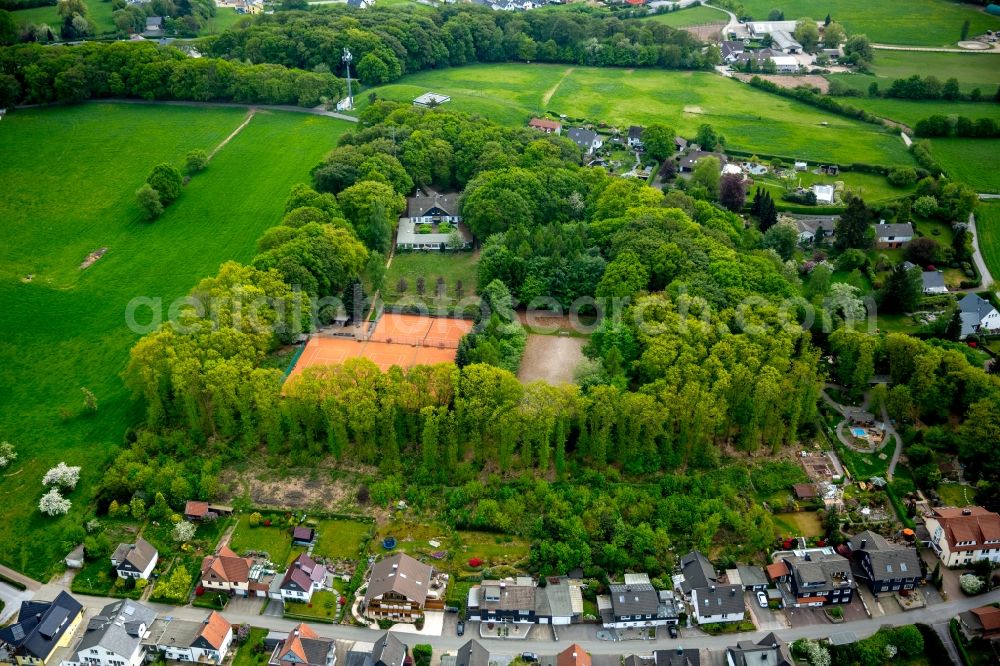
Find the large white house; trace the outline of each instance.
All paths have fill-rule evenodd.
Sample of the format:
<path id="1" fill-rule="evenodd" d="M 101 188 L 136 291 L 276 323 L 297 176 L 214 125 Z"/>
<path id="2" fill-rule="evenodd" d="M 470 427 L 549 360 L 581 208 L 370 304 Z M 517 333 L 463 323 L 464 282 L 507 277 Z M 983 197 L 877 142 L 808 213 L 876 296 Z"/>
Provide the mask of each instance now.
<path id="1" fill-rule="evenodd" d="M 147 653 L 143 640 L 147 637 L 150 628 L 157 616 L 157 611 L 131 600 L 120 600 L 105 606 L 98 615 L 90 619 L 86 628 L 86 632 L 66 659 L 62 662 L 62 666 L 138 666 L 145 661 Z"/>
<path id="2" fill-rule="evenodd" d="M 710 624 L 728 622 L 738 622 L 744 619 L 746 611 L 742 585 L 713 585 L 707 588 L 699 588 L 693 589 L 691 595 L 697 621 L 700 624 Z"/>
<path id="3" fill-rule="evenodd" d="M 167 618 L 155 619 L 147 636 L 142 642 L 147 652 L 160 652 L 167 660 L 208 664 L 222 664 L 228 654 L 233 638 L 232 625 L 217 612 L 213 611 L 202 621 L 186 620 Z"/>
<path id="4" fill-rule="evenodd" d="M 295 561 L 290 565 L 283 578 L 280 587 L 280 594 L 283 601 L 311 602 L 313 591 L 324 589 L 327 575 L 326 567 L 315 562 L 305 553 L 301 553 Z"/>
<path id="5" fill-rule="evenodd" d="M 931 537 L 931 546 L 943 564 L 948 567 L 965 566 L 980 560 L 987 559 L 995 564 L 1000 563 L 1000 515 L 977 506 L 961 508 L 932 508 L 932 515 L 925 517 L 925 525 Z"/>
<path id="6" fill-rule="evenodd" d="M 970 293 L 963 297 L 958 303 L 962 325 L 961 334 L 963 338 L 973 334 L 980 333 L 988 334 L 1000 331 L 1000 313 L 989 302 L 975 294 Z"/>

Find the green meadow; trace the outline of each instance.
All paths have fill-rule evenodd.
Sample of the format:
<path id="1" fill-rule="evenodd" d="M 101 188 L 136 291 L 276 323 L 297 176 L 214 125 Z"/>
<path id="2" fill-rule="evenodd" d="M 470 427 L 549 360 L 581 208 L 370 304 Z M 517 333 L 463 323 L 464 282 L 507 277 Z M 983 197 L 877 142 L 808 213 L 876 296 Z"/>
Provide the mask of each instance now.
<path id="1" fill-rule="evenodd" d="M 503 64 L 474 66 L 418 73 L 374 90 L 382 98 L 408 102 L 423 92 L 434 91 L 452 96 L 445 108 L 479 114 L 509 125 L 523 125 L 534 115 L 547 111 L 565 115 L 572 119 L 621 126 L 635 124 L 668 123 L 683 136 L 694 137 L 700 124 L 709 123 L 726 136 L 728 147 L 770 155 L 840 163 L 913 164 L 898 136 L 880 127 L 834 115 L 796 101 L 768 94 L 714 73 L 631 69 L 608 69 L 546 65 Z"/>
<path id="2" fill-rule="evenodd" d="M 640 20 L 658 22 L 672 27 L 681 28 L 691 26 L 718 23 L 724 24 L 728 22 L 728 16 L 722 11 L 709 7 L 700 5 L 661 14 L 656 14 Z"/>
<path id="3" fill-rule="evenodd" d="M 970 35 L 982 34 L 987 29 L 1000 30 L 1000 18 L 986 14 L 981 6 L 946 0 L 912 0 L 906 3 L 865 0 L 838 0 L 834 3 L 823 0 L 744 0 L 740 3 L 754 20 L 766 20 L 770 11 L 776 8 L 781 9 L 788 20 L 806 17 L 821 21 L 830 13 L 832 19 L 842 23 L 849 34 L 864 33 L 875 43 L 929 46 L 951 46 L 960 39 L 962 23 L 968 18 L 971 25 Z"/>
<path id="4" fill-rule="evenodd" d="M 11 12 L 15 20 L 19 25 L 34 24 L 48 24 L 58 36 L 61 20 L 58 14 L 55 4 L 51 5 L 19 10 Z M 112 15 L 113 10 L 112 3 L 99 0 L 86 0 L 89 12 L 89 18 L 94 27 L 95 33 L 99 35 L 115 31 L 115 27 Z"/>
<path id="5" fill-rule="evenodd" d="M 1000 122 L 1000 104 L 985 102 L 974 103 L 970 102 L 956 102 L 941 100 L 928 100 L 924 101 L 866 97 L 862 98 L 842 98 L 845 104 L 870 111 L 876 115 L 906 124 L 912 128 L 921 120 L 932 115 L 957 116 L 964 116 L 971 119 L 990 118 Z M 1000 65 L 1000 59 L 996 62 Z"/>
<path id="6" fill-rule="evenodd" d="M 990 167 L 1000 152 L 1000 139 L 939 138 L 931 140 L 931 151 L 933 155 L 950 178 L 967 183 L 978 192 L 987 193 L 1000 193 L 1000 172 Z"/>
<path id="7" fill-rule="evenodd" d="M 828 75 L 829 80 L 836 80 L 850 87 L 867 92 L 872 82 L 877 82 L 882 91 L 888 89 L 893 80 L 917 75 L 922 77 L 932 74 L 943 82 L 951 78 L 957 79 L 963 92 L 968 93 L 978 87 L 985 100 L 992 100 L 1000 83 L 1000 54 L 971 52 L 967 53 L 928 52 L 878 50 L 870 74 L 846 73 Z"/>
<path id="8" fill-rule="evenodd" d="M 988 269 L 995 281 L 1000 280 L 1000 203 L 983 203 L 976 209 L 976 226 L 980 250 Z M 995 283 L 994 288 L 998 287 Z"/>
<path id="9" fill-rule="evenodd" d="M 155 223 L 144 222 L 133 196 L 153 166 L 164 161 L 180 166 L 188 149 L 213 149 L 243 122 L 245 110 L 94 103 L 79 106 L 19 111 L 0 122 L 0 180 L 4 190 L 0 210 L 0 302 L 5 308 L 0 327 L 0 439 L 15 443 L 21 456 L 0 481 L 3 511 L 0 517 L 0 561 L 40 578 L 70 549 L 56 537 L 61 526 L 82 523 L 90 511 L 94 488 L 115 447 L 122 444 L 126 429 L 142 418 L 120 379 L 130 348 L 138 338 L 125 324 L 126 306 L 133 297 L 160 298 L 165 307 L 226 261 L 251 259 L 259 234 L 277 222 L 292 184 L 308 180 L 308 171 L 334 143 L 348 123 L 306 114 L 260 112 L 185 188 L 183 194 Z M 37 511 L 43 473 L 60 461 L 82 466 L 81 484 L 67 496 L 74 504 L 66 518 L 48 518 Z M 84 412 L 81 386 L 96 393 L 98 412 Z M 107 253 L 85 271 L 78 267 L 89 253 L 107 247 Z"/>

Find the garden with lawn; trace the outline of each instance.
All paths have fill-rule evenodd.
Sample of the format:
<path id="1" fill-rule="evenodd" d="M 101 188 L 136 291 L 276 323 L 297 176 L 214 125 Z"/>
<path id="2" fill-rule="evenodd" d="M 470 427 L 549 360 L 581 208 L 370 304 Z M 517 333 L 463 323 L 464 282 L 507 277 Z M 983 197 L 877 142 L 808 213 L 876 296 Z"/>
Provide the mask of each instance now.
<path id="1" fill-rule="evenodd" d="M 971 505 L 975 503 L 975 495 L 976 491 L 975 487 L 965 484 L 943 482 L 939 484 L 936 490 L 944 505 L 956 507 L 963 507 Z"/>
<path id="2" fill-rule="evenodd" d="M 714 24 L 726 24 L 729 16 L 722 11 L 711 7 L 700 5 L 690 7 L 673 11 L 654 14 L 639 20 L 662 23 L 677 28 L 692 26 Z"/>
<path id="3" fill-rule="evenodd" d="M 683 136 L 694 137 L 700 124 L 710 124 L 727 138 L 727 145 L 735 149 L 792 159 L 849 164 L 859 162 L 889 166 L 914 164 L 897 133 L 878 126 L 832 114 L 791 99 L 779 97 L 713 73 L 508 63 L 501 65 L 478 65 L 423 72 L 404 77 L 398 82 L 373 89 L 378 97 L 407 103 L 429 89 L 452 97 L 444 108 L 479 114 L 508 125 L 524 126 L 531 117 L 548 112 L 567 115 L 566 125 L 582 121 L 625 127 L 635 124 L 667 123 Z"/>
<path id="4" fill-rule="evenodd" d="M 361 544 L 373 530 L 373 526 L 369 523 L 352 520 L 332 519 L 319 521 L 315 527 L 318 534 L 313 550 L 313 555 L 317 557 L 324 557 L 332 559 L 354 559 L 358 557 Z"/>
<path id="5" fill-rule="evenodd" d="M 232 662 L 232 666 L 263 666 L 267 664 L 270 656 L 270 653 L 264 651 L 263 646 L 264 640 L 268 634 L 268 630 L 263 628 L 252 627 L 245 643 L 238 648 Z"/>
<path id="6" fill-rule="evenodd" d="M 266 553 L 271 562 L 280 568 L 285 566 L 291 561 L 293 552 L 291 533 L 291 528 L 285 518 L 279 514 L 264 514 L 264 522 L 255 526 L 251 525 L 250 517 L 246 515 L 240 517 L 237 525 L 232 534 L 229 545 L 232 550 L 241 556 L 249 552 Z M 265 521 L 272 521 L 269 526 Z"/>
<path id="7" fill-rule="evenodd" d="M 1000 153 L 1000 138 L 987 139 L 949 138 L 937 138 L 931 140 L 931 152 L 950 179 L 966 183 L 981 193 L 1000 193 L 1000 169 L 989 167 Z"/>
<path id="8" fill-rule="evenodd" d="M 890 184 L 884 175 L 849 171 L 842 171 L 837 175 L 814 174 L 810 171 L 795 172 L 792 182 L 793 188 L 798 187 L 809 189 L 815 184 L 836 186 L 837 183 L 843 183 L 843 189 L 840 193 L 841 197 L 848 192 L 861 196 L 868 203 L 884 202 L 904 197 L 913 192 L 916 186 L 896 187 Z M 802 205 L 784 201 L 780 197 L 787 191 L 786 183 L 772 174 L 764 176 L 755 176 L 753 189 L 759 185 L 770 192 L 779 210 L 792 205 L 797 211 Z"/>
<path id="9" fill-rule="evenodd" d="M 412 302 L 424 302 L 432 306 L 439 305 L 452 306 L 463 300 L 474 299 L 476 294 L 478 259 L 478 254 L 470 251 L 451 252 L 433 251 L 414 251 L 395 254 L 387 271 L 382 292 L 382 299 L 389 304 Z M 444 298 L 437 297 L 437 286 L 439 277 L 444 281 Z M 423 279 L 422 295 L 420 283 Z"/>
<path id="10" fill-rule="evenodd" d="M 285 617 L 330 623 L 336 622 L 338 615 L 337 602 L 340 595 L 338 591 L 323 590 L 313 591 L 311 601 L 303 602 L 285 601 L 284 610 Z"/>
<path id="11" fill-rule="evenodd" d="M 0 124 L 0 177 L 5 193 L 0 206 L 0 302 L 4 303 L 4 316 L 0 322 L 0 380 L 7 389 L 0 394 L 0 431 L 20 452 L 14 475 L 5 479 L 7 505 L 0 519 L 0 562 L 44 580 L 66 554 L 60 536 L 65 529 L 79 529 L 91 512 L 94 488 L 114 448 L 121 445 L 126 430 L 142 418 L 141 411 L 130 399 L 121 377 L 131 347 L 140 336 L 126 325 L 126 306 L 134 297 L 161 298 L 165 308 L 228 259 L 249 261 L 262 231 L 278 222 L 291 185 L 309 180 L 309 172 L 349 123 L 305 114 L 261 112 L 223 148 L 155 223 L 145 222 L 134 195 L 154 165 L 165 162 L 181 165 L 187 150 L 215 148 L 245 120 L 246 109 L 96 103 L 10 112 Z M 63 518 L 44 517 L 37 509 L 43 473 L 60 461 L 82 467 L 80 483 L 67 497 L 73 505 Z M 84 270 L 80 266 L 89 253 L 107 247 L 106 255 Z M 95 394 L 97 410 L 85 409 L 81 386 Z M 255 168 L 255 178 L 246 180 L 247 168 Z"/>

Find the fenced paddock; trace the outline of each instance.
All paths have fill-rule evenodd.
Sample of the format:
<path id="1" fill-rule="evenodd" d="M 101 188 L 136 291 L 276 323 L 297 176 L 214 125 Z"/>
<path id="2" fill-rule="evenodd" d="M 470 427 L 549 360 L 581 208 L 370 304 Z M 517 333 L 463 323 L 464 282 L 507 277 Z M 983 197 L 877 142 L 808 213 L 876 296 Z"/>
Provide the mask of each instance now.
<path id="1" fill-rule="evenodd" d="M 406 368 L 414 366 L 454 361 L 459 341 L 463 335 L 471 331 L 473 323 L 467 320 L 403 314 L 383 313 L 365 339 L 355 339 L 321 334 L 311 337 L 289 376 L 294 377 L 305 368 L 317 365 L 333 365 L 341 363 L 350 358 L 363 357 L 370 359 L 384 372 L 394 365 Z"/>

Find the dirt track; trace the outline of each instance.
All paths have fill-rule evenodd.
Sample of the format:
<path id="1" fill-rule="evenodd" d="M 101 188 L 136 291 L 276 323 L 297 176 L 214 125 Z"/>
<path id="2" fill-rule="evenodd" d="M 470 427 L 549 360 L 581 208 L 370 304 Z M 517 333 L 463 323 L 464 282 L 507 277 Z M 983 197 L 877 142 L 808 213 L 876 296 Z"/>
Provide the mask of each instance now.
<path id="1" fill-rule="evenodd" d="M 555 335 L 541 335 L 531 334 L 528 339 L 518 375 L 520 381 L 526 383 L 539 380 L 543 380 L 553 385 L 572 382 L 574 370 L 583 358 L 582 349 L 586 342 L 585 338 Z"/>

